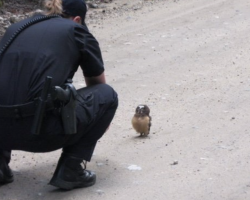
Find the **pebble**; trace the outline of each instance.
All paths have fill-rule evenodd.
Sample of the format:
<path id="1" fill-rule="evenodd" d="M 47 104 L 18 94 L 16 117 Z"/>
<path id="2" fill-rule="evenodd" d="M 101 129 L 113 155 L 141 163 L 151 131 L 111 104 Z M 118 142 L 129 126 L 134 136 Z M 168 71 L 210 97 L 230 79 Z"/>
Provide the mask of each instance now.
<path id="1" fill-rule="evenodd" d="M 96 4 L 94 3 L 88 3 L 87 6 L 88 4 L 89 8 L 94 8 L 95 9 L 100 7 Z"/>
<path id="2" fill-rule="evenodd" d="M 130 165 L 128 168 L 129 170 L 134 171 L 140 170 L 143 169 L 139 166 L 135 165 Z"/>
<path id="3" fill-rule="evenodd" d="M 96 190 L 96 192 L 100 195 L 104 194 L 104 191 L 102 190 Z"/>
<path id="4" fill-rule="evenodd" d="M 171 165 L 177 165 L 178 163 L 178 161 L 176 159 L 175 162 L 174 160 L 172 164 L 171 162 Z"/>

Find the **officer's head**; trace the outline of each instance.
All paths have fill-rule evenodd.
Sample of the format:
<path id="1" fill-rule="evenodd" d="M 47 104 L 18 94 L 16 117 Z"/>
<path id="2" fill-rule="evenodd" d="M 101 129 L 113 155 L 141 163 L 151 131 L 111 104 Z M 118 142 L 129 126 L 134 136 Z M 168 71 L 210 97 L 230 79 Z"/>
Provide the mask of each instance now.
<path id="1" fill-rule="evenodd" d="M 69 18 L 73 20 L 78 23 L 85 24 L 85 18 L 87 10 L 87 6 L 86 5 L 85 0 L 45 0 L 45 3 L 46 15 L 50 15 L 55 14 L 61 15 L 66 18 Z"/>
<path id="2" fill-rule="evenodd" d="M 64 16 L 69 17 L 70 17 L 75 21 L 79 23 L 85 24 L 85 18 L 87 10 L 87 8 L 86 4 L 84 0 L 62 0 L 62 4 L 63 10 L 62 12 Z"/>

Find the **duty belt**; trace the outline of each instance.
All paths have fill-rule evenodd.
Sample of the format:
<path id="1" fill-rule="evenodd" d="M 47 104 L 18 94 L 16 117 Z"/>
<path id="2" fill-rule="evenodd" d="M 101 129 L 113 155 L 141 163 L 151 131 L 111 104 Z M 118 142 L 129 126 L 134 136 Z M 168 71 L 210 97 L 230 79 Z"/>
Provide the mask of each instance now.
<path id="1" fill-rule="evenodd" d="M 59 101 L 61 105 L 60 110 L 65 134 L 73 134 L 77 133 L 76 120 L 76 112 L 75 112 L 77 92 L 75 88 L 72 84 L 72 80 L 70 79 L 65 83 L 63 88 L 58 86 L 54 86 L 51 91 L 51 85 L 52 77 L 47 76 L 45 80 L 43 88 L 41 94 L 41 96 L 36 99 L 33 102 L 29 102 L 25 104 L 7 106 L 3 105 L 0 105 L 0 118 L 12 118 L 17 119 L 32 116 L 34 116 L 33 125 L 32 123 L 31 133 L 39 136 L 42 123 L 44 117 L 44 113 L 53 110 L 58 109 L 58 106 L 54 107 L 54 101 Z M 48 94 L 50 90 L 52 93 Z"/>
<path id="2" fill-rule="evenodd" d="M 37 102 L 35 99 L 33 102 L 29 102 L 25 104 L 5 106 L 6 105 L 0 105 L 0 118 L 13 118 L 17 119 L 22 118 L 33 116 L 34 116 L 37 108 Z M 54 109 L 53 101 L 49 99 L 46 102 L 46 111 L 49 111 Z"/>

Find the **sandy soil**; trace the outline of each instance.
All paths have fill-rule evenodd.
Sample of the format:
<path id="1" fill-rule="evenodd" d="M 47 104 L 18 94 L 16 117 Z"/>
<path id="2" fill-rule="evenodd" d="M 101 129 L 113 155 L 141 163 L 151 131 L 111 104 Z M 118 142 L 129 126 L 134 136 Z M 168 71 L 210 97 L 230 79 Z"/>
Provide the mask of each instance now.
<path id="1" fill-rule="evenodd" d="M 248 67 L 250 50 L 249 22 L 250 12 L 250 3 L 246 0 L 183 0 L 175 1 L 165 0 L 142 7 L 135 12 L 131 10 L 122 14 L 114 13 L 109 17 L 95 24 L 90 24 L 90 29 L 100 42 L 105 62 L 108 83 L 114 87 L 119 94 L 120 104 L 117 114 L 108 132 L 99 142 L 88 168 L 97 172 L 97 183 L 93 187 L 65 192 L 58 190 L 47 184 L 53 173 L 61 151 L 57 151 L 46 154 L 36 154 L 14 151 L 11 165 L 15 175 L 15 181 L 11 184 L 0 187 L 0 200 L 32 200 L 36 199 L 51 200 L 57 199 L 66 200 L 94 199 L 109 200 L 152 200 L 246 200 L 250 199 L 250 177 L 249 173 L 250 147 L 249 127 L 250 71 Z M 152 124 L 152 130 L 149 136 L 145 138 L 138 137 L 132 128 L 131 121 L 136 106 L 141 103 L 145 103 L 151 108 Z M 84 83 L 80 70 L 75 77 L 75 83 L 77 87 L 83 87 Z"/>

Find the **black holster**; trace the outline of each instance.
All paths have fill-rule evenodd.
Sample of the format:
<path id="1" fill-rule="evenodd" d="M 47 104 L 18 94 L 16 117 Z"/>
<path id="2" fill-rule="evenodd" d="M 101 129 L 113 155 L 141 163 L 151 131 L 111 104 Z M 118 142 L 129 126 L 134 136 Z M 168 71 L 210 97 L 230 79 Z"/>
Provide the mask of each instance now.
<path id="1" fill-rule="evenodd" d="M 77 126 L 75 107 L 76 109 L 76 99 L 77 93 L 75 88 L 73 85 L 71 80 L 68 80 L 66 84 L 63 87 L 55 86 L 53 89 L 52 95 L 54 100 L 59 100 L 60 104 L 61 104 L 60 113 L 62 118 L 64 130 L 65 134 L 74 134 L 78 131 L 77 130 L 76 124 Z"/>

